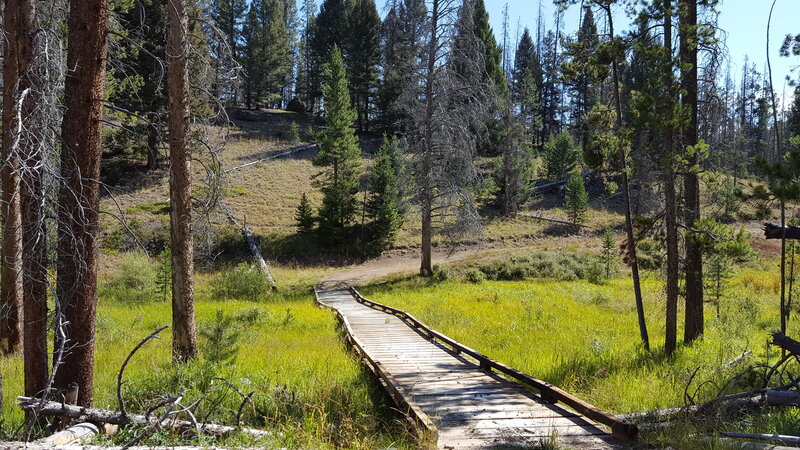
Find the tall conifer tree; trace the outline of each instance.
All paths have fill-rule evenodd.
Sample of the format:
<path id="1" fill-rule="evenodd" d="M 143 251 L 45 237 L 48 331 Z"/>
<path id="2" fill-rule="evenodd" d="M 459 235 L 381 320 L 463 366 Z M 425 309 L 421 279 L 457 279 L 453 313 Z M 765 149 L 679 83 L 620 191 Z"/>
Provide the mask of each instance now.
<path id="1" fill-rule="evenodd" d="M 323 96 L 325 107 L 325 120 L 327 128 L 322 135 L 319 153 L 313 164 L 326 168 L 319 183 L 323 193 L 323 203 L 319 213 L 319 229 L 322 236 L 334 243 L 343 243 L 345 230 L 355 216 L 357 202 L 355 197 L 359 189 L 360 151 L 357 138 L 352 128 L 357 115 L 351 104 L 344 61 L 338 46 L 334 46 L 325 69 L 325 83 L 323 87 Z"/>

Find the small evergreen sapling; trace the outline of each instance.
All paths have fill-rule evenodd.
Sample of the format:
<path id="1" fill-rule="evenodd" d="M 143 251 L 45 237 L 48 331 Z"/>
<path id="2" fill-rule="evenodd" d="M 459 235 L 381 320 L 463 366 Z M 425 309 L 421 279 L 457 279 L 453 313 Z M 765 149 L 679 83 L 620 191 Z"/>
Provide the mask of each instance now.
<path id="1" fill-rule="evenodd" d="M 616 245 L 615 237 L 613 231 L 608 227 L 604 232 L 602 247 L 602 254 L 605 267 L 606 278 L 610 279 L 616 264 L 614 256 Z"/>
<path id="2" fill-rule="evenodd" d="M 373 244 L 378 250 L 384 250 L 392 244 L 398 231 L 403 223 L 406 211 L 405 198 L 405 163 L 397 141 L 391 138 L 385 138 L 384 143 L 376 155 L 370 171 L 368 180 L 369 198 L 366 206 L 368 214 L 373 220 L 374 233 Z"/>
<path id="3" fill-rule="evenodd" d="M 198 330 L 198 335 L 206 341 L 201 347 L 206 360 L 216 365 L 226 366 L 234 363 L 239 350 L 238 343 L 241 334 L 235 317 L 226 315 L 223 310 L 218 309 L 214 320 L 210 323 L 201 324 Z"/>
<path id="4" fill-rule="evenodd" d="M 571 176 L 567 184 L 566 190 L 565 203 L 569 219 L 574 223 L 580 224 L 585 221 L 589 205 L 588 202 L 588 194 L 586 190 L 582 176 L 576 173 Z"/>
<path id="5" fill-rule="evenodd" d="M 562 179 L 575 170 L 581 161 L 581 157 L 579 149 L 575 144 L 571 136 L 568 132 L 563 132 L 555 136 L 553 136 L 544 144 L 544 167 L 547 177 L 552 180 Z"/>
<path id="6" fill-rule="evenodd" d="M 316 219 L 315 220 L 314 214 L 307 197 L 306 193 L 302 193 L 301 200 L 297 208 L 295 218 L 297 221 L 297 227 L 301 233 L 309 233 L 313 231 Z"/>

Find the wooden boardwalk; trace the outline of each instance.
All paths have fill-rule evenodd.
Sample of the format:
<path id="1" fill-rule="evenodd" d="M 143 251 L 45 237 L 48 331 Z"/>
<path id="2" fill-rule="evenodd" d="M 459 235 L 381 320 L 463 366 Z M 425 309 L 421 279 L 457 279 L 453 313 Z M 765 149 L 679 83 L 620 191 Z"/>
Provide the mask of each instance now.
<path id="1" fill-rule="evenodd" d="M 418 425 L 435 439 L 439 448 L 525 448 L 556 439 L 560 445 L 577 448 L 624 448 L 626 444 L 587 416 L 608 424 L 618 437 L 635 437 L 636 428 L 571 396 L 552 386 L 494 361 L 430 329 L 407 313 L 365 299 L 353 289 L 317 290 L 317 298 L 320 303 L 337 311 L 347 333 L 346 338 L 368 367 L 374 372 L 396 402 Z M 510 381 L 507 377 L 521 381 L 538 390 L 539 395 L 518 382 Z M 574 410 L 557 405 L 558 401 L 569 404 Z M 492 371 L 502 372 L 505 377 Z"/>

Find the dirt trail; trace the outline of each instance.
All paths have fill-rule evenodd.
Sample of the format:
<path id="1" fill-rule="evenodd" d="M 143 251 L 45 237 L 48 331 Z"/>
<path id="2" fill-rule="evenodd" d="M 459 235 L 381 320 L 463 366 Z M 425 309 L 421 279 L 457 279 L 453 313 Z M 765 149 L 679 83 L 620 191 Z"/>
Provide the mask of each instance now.
<path id="1" fill-rule="evenodd" d="M 348 267 L 346 270 L 329 275 L 320 280 L 318 287 L 322 289 L 332 289 L 361 284 L 368 281 L 395 273 L 402 272 L 415 272 L 419 270 L 420 264 L 419 250 L 412 250 L 401 254 L 389 253 L 361 264 Z M 464 259 L 470 256 L 497 249 L 487 245 L 477 245 L 475 246 L 457 248 L 451 251 L 434 251 L 432 258 L 434 264 L 449 263 Z"/>

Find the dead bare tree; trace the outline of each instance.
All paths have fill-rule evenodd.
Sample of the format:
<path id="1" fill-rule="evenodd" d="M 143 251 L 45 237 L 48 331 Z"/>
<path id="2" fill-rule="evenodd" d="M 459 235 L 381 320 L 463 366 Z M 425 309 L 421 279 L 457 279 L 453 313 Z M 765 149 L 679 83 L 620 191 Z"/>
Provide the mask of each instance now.
<path id="1" fill-rule="evenodd" d="M 192 228 L 191 177 L 191 158 L 189 146 L 189 97 L 188 64 L 189 53 L 188 36 L 188 17 L 185 0 L 169 0 L 167 5 L 168 13 L 167 40 L 168 101 L 169 105 L 168 130 L 171 168 L 170 173 L 170 182 L 172 271 L 173 360 L 184 361 L 197 357 L 197 347 L 194 312 L 194 259 Z"/>
<path id="2" fill-rule="evenodd" d="M 478 215 L 469 189 L 480 180 L 474 162 L 478 132 L 484 125 L 488 108 L 494 100 L 493 88 L 484 81 L 485 64 L 480 40 L 473 34 L 471 3 L 454 0 L 432 0 L 429 9 L 426 53 L 416 75 L 400 97 L 408 112 L 406 148 L 413 154 L 417 182 L 414 198 L 419 205 L 422 223 L 422 249 L 420 275 L 432 276 L 432 238 L 436 229 L 447 228 L 451 236 L 455 233 L 473 232 L 479 229 Z"/>
<path id="3" fill-rule="evenodd" d="M 63 358 L 62 367 L 54 367 L 56 388 L 64 389 L 74 382 L 79 386 L 78 405 L 91 405 L 93 398 L 94 353 L 95 324 L 97 297 L 97 238 L 99 211 L 99 188 L 102 103 L 106 60 L 106 28 L 108 16 L 108 0 L 70 0 L 68 22 L 67 72 L 64 95 L 65 109 L 61 132 L 62 143 L 61 156 L 61 187 L 59 193 L 58 228 L 58 275 L 57 298 L 65 325 L 65 337 L 56 336 L 56 349 L 66 338 L 71 343 L 70 350 Z"/>
<path id="4" fill-rule="evenodd" d="M 20 274 L 22 262 L 21 255 L 21 217 L 19 201 L 19 180 L 17 171 L 18 163 L 16 156 L 17 139 L 22 123 L 18 118 L 20 113 L 19 98 L 25 89 L 26 80 L 20 80 L 19 73 L 28 71 L 24 64 L 30 60 L 31 47 L 24 44 L 31 40 L 28 36 L 32 30 L 21 32 L 30 23 L 26 15 L 31 14 L 31 1 L 6 0 L 3 21 L 5 49 L 4 55 L 3 82 L 2 144 L 3 152 L 3 163 L 0 176 L 2 180 L 2 195 L 0 199 L 2 206 L 3 231 L 2 254 L 2 284 L 0 288 L 0 352 L 6 354 L 18 351 L 22 345 L 22 287 Z"/>

